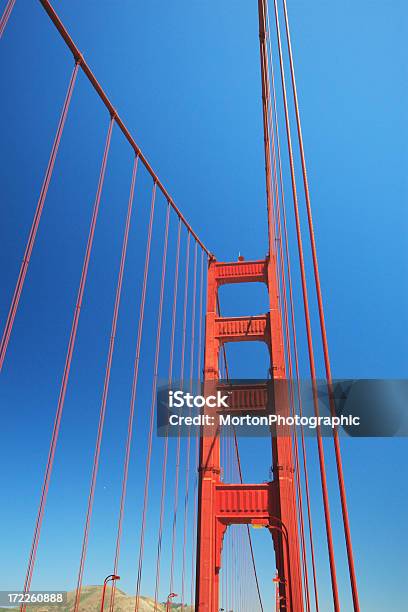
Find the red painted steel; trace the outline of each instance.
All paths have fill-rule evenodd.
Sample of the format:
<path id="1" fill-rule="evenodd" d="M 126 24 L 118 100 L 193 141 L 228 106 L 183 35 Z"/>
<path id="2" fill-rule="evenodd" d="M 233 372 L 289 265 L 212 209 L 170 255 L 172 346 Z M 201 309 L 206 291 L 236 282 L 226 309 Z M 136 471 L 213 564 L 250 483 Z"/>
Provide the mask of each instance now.
<path id="1" fill-rule="evenodd" d="M 110 114 L 114 117 L 117 125 L 130 145 L 134 150 L 157 186 L 195 240 L 207 254 L 208 256 L 212 256 L 210 252 L 205 246 L 183 215 L 153 169 L 118 113 L 111 101 L 107 95 L 65 27 L 49 0 L 39 0 L 48 15 L 73 55 L 76 61 L 79 62 L 81 68 Z"/>
<path id="2" fill-rule="evenodd" d="M 297 527 L 293 460 L 290 437 L 273 437 L 272 450 L 274 478 L 270 484 L 222 484 L 221 477 L 219 430 L 205 425 L 200 445 L 199 501 L 197 559 L 197 577 L 196 612 L 219 612 L 219 573 L 221 566 L 222 541 L 227 527 L 232 524 L 246 524 L 263 520 L 268 524 L 275 515 L 286 525 L 288 541 L 287 550 L 281 537 L 274 537 L 276 560 L 279 574 L 287 580 L 280 585 L 282 597 L 287 597 L 288 584 L 292 591 L 290 612 L 301 612 L 303 606 L 300 555 Z M 275 267 L 277 262 L 274 257 L 263 262 L 262 276 L 266 282 L 270 303 L 269 314 L 259 317 L 247 318 L 217 317 L 217 294 L 219 286 L 226 281 L 222 271 L 225 265 L 210 260 L 208 270 L 204 382 L 204 394 L 209 393 L 217 386 L 220 351 L 226 341 L 261 340 L 267 343 L 270 353 L 270 369 L 274 380 L 286 379 L 281 316 L 278 302 Z M 280 413 L 284 414 L 289 411 L 288 400 L 282 392 L 284 385 L 275 385 L 273 390 L 275 405 L 279 405 Z M 248 262 L 235 263 L 234 282 L 238 282 L 240 266 L 248 283 L 259 280 L 259 270 L 248 280 Z"/>
<path id="3" fill-rule="evenodd" d="M 215 327 L 214 334 L 216 338 L 223 342 L 237 342 L 258 340 L 262 341 L 266 341 L 269 336 L 268 319 L 267 315 L 258 315 L 260 316 L 242 317 L 217 317 L 215 320 Z"/>

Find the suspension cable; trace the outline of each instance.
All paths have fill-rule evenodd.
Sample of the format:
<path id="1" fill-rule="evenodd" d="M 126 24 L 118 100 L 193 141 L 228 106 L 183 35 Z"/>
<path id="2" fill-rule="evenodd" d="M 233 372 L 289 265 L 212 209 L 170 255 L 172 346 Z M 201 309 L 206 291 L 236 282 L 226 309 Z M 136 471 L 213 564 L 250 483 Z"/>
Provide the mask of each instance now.
<path id="1" fill-rule="evenodd" d="M 177 438 L 176 457 L 176 468 L 174 492 L 173 520 L 172 531 L 171 561 L 170 566 L 170 580 L 169 593 L 173 593 L 174 570 L 176 542 L 176 535 L 179 489 L 180 461 L 181 439 L 181 425 L 179 425 Z M 186 254 L 185 277 L 184 293 L 183 316 L 182 341 L 181 354 L 181 361 L 180 382 L 183 386 L 185 355 L 186 325 L 188 294 L 189 268 L 190 240 L 190 233 L 188 233 L 187 238 Z"/>
<path id="2" fill-rule="evenodd" d="M 150 164 L 121 118 L 115 107 L 98 81 L 92 70 L 62 22 L 49 0 L 39 0 L 45 11 L 76 60 L 80 62 L 81 69 L 109 113 L 115 115 L 116 124 L 129 144 L 134 149 L 135 154 L 139 155 L 140 161 L 152 178 L 153 181 L 179 217 L 187 230 L 199 244 L 210 258 L 212 255 L 202 242 L 182 213 Z"/>
<path id="3" fill-rule="evenodd" d="M 8 0 L 7 4 L 0 20 L 0 40 L 2 37 L 5 29 L 15 4 L 16 0 Z"/>
<path id="4" fill-rule="evenodd" d="M 294 316 L 294 310 L 290 264 L 290 260 L 288 248 L 288 241 L 284 195 L 284 190 L 282 176 L 278 127 L 277 119 L 275 90 L 273 85 L 273 89 L 275 113 L 275 121 L 277 133 L 277 145 L 279 161 L 281 200 L 284 234 L 284 238 L 286 263 L 288 274 L 289 296 L 290 301 L 291 321 L 293 334 L 295 370 L 297 385 L 297 394 L 298 398 L 299 414 L 302 415 L 302 407 L 299 372 L 298 361 L 296 333 L 296 328 Z M 318 612 L 318 602 L 317 587 L 312 529 L 307 464 L 303 425 L 301 427 L 301 433 L 303 464 L 306 488 L 306 494 L 308 514 L 309 536 L 311 548 L 311 552 L 313 576 L 316 610 Z M 300 470 L 297 439 L 296 440 L 295 449 L 297 472 L 298 470 L 298 490 L 301 490 L 299 475 Z M 303 504 L 300 496 L 300 502 L 302 521 L 301 529 L 303 532 L 302 536 L 303 546 L 303 554 L 306 555 L 304 537 L 303 512 Z M 306 577 L 306 590 L 308 598 L 308 606 L 310 606 L 307 575 Z M 273 66 L 271 66 L 272 76 L 272 82 L 274 81 L 273 70 Z M 302 563 L 306 564 L 305 556 Z M 292 384 L 291 393 L 294 393 Z M 292 372 L 292 365 L 289 370 Z M 288 328 L 287 320 L 286 324 Z"/>
<path id="5" fill-rule="evenodd" d="M 322 295 L 313 224 L 310 195 L 307 174 L 299 107 L 297 92 L 288 16 L 286 0 L 283 1 L 286 35 L 289 57 L 291 78 L 299 146 L 302 170 L 303 180 L 312 257 L 320 326 L 327 383 L 332 414 L 335 414 L 335 407 L 333 398 L 332 379 L 331 369 Z M 343 522 L 347 552 L 349 572 L 354 608 L 355 612 L 360 610 L 350 528 L 341 452 L 337 427 L 333 431 L 337 472 L 341 503 Z"/>
<path id="6" fill-rule="evenodd" d="M 143 333 L 145 305 L 149 270 L 152 234 L 156 195 L 156 183 L 153 183 L 147 241 L 146 245 L 144 269 L 142 289 L 139 310 L 138 326 L 132 382 L 131 395 L 126 440 L 121 493 L 118 520 L 113 574 L 116 575 L 118 571 L 123 524 L 124 512 L 126 497 L 131 445 L 133 434 L 133 429 L 136 397 L 139 369 L 142 337 Z M 114 580 L 111 592 L 110 609 L 113 610 L 116 589 Z"/>
<path id="7" fill-rule="evenodd" d="M 30 588 L 40 536 L 42 523 L 56 449 L 70 371 L 71 363 L 76 341 L 77 332 L 82 302 L 86 284 L 89 263 L 91 255 L 95 230 L 99 209 L 112 133 L 115 118 L 111 115 L 105 146 L 98 185 L 92 216 L 87 244 L 84 258 L 79 287 L 67 352 L 60 390 L 57 408 L 44 478 L 40 502 L 29 559 L 24 586 L 24 593 L 28 592 Z M 21 604 L 21 612 L 25 612 L 27 604 Z"/>
<path id="8" fill-rule="evenodd" d="M 186 462 L 185 494 L 184 507 L 183 531 L 182 562 L 181 587 L 181 608 L 183 609 L 184 605 L 185 585 L 185 570 L 186 556 L 187 534 L 188 512 L 190 476 L 190 461 L 191 439 L 191 429 L 188 427 L 187 439 Z M 194 360 L 195 326 L 196 308 L 196 293 L 197 259 L 197 243 L 195 243 L 193 273 L 193 286 L 192 307 L 191 330 L 190 366 L 189 386 L 190 394 L 192 391 L 193 382 Z M 192 410 L 190 408 L 190 416 Z"/>
<path id="9" fill-rule="evenodd" d="M 0 373 L 3 365 L 19 302 L 35 241 L 51 179 L 68 112 L 79 68 L 79 62 L 76 61 L 72 72 L 53 144 L 33 220 L 29 234 L 22 262 L 13 296 L 0 345 Z"/>
<path id="10" fill-rule="evenodd" d="M 282 214 L 284 234 L 285 256 L 288 275 L 289 298 L 291 317 L 291 323 L 293 334 L 293 344 L 298 403 L 300 417 L 303 413 L 301 392 L 296 328 L 292 281 L 288 234 L 286 216 L 286 211 L 284 187 L 280 144 L 279 127 L 277 107 L 275 81 L 274 74 L 274 67 L 271 43 L 269 38 L 269 62 L 271 73 L 271 80 L 272 86 L 274 115 L 276 130 L 276 140 L 278 160 Z M 303 424 L 301 426 L 301 436 L 303 463 L 308 520 L 309 539 L 310 547 L 316 612 L 319 612 L 317 578 L 315 560 L 313 532 L 310 497 L 306 447 Z M 268 32 L 270 32 L 269 12 L 267 10 L 267 20 Z"/>
<path id="11" fill-rule="evenodd" d="M 278 44 L 283 99 L 285 114 L 286 131 L 290 168 L 298 249 L 301 277 L 302 290 L 310 369 L 315 415 L 319 415 L 316 375 L 308 298 L 300 222 L 293 154 L 285 78 L 280 30 L 277 0 L 274 0 L 275 20 Z M 327 542 L 329 558 L 332 590 L 335 612 L 340 611 L 332 531 L 330 514 L 329 501 L 323 446 L 320 427 L 316 428 L 320 472 L 324 510 Z"/>
<path id="12" fill-rule="evenodd" d="M 194 494 L 193 525 L 191 575 L 191 602 L 195 602 L 195 573 L 194 569 L 195 565 L 197 534 L 197 529 L 194 527 L 197 521 L 198 503 L 198 491 L 199 457 L 200 439 L 199 430 L 197 427 L 196 434 L 195 463 L 195 471 L 196 473 L 194 485 Z M 201 367 L 202 347 L 203 325 L 203 301 L 204 279 L 204 251 L 201 251 L 201 258 L 200 284 L 199 307 L 199 319 L 198 342 L 197 365 L 197 373 L 198 381 L 201 382 Z"/>
<path id="13" fill-rule="evenodd" d="M 154 610 L 156 611 L 158 603 L 160 580 L 160 572 L 161 558 L 162 540 L 165 505 L 165 500 L 167 480 L 168 446 L 169 438 L 167 425 L 165 433 L 162 473 L 161 495 L 160 506 L 160 517 L 158 538 L 156 566 L 156 576 L 154 602 Z M 172 317 L 170 347 L 168 383 L 170 387 L 172 383 L 173 373 L 175 333 L 177 313 L 177 298 L 178 288 L 179 266 L 180 250 L 181 228 L 181 221 L 179 220 L 177 237 L 176 258 L 174 278 Z"/>
<path id="14" fill-rule="evenodd" d="M 294 391 L 292 357 L 291 351 L 287 293 L 285 273 L 285 262 L 283 252 L 283 240 L 281 214 L 280 210 L 281 206 L 278 181 L 277 168 L 275 136 L 274 123 L 272 112 L 271 90 L 269 78 L 269 64 L 268 45 L 265 59 L 265 63 L 268 116 L 268 126 L 271 135 L 269 141 L 271 145 L 272 155 L 273 179 L 272 183 L 274 188 L 274 203 L 276 207 L 276 218 L 277 228 L 276 233 L 278 245 L 277 253 L 279 261 L 280 271 L 281 287 L 283 299 L 282 308 L 284 315 L 284 334 L 286 342 L 286 349 L 289 379 L 290 402 L 292 413 L 295 414 L 295 396 Z M 297 495 L 297 511 L 300 530 L 300 536 L 304 585 L 307 612 L 310 612 L 310 599 L 308 575 L 306 556 L 306 546 L 303 513 L 303 500 L 300 476 L 300 469 L 298 439 L 296 427 L 294 424 L 293 429 L 293 441 L 295 460 L 295 475 Z M 275 91 L 272 92 L 275 100 Z M 287 272 L 290 274 L 290 267 Z M 268 13 L 266 17 L 268 21 Z"/>
<path id="15" fill-rule="evenodd" d="M 156 341 L 154 369 L 153 377 L 148 440 L 148 448 L 146 460 L 146 470 L 141 527 L 139 554 L 139 561 L 136 592 L 135 612 L 139 610 L 140 597 L 144 552 L 145 532 L 150 480 L 151 459 L 153 442 L 154 419 L 155 415 L 156 397 L 161 339 L 162 317 L 163 309 L 166 268 L 168 241 L 170 210 L 170 203 L 168 203 L 167 208 L 164 243 L 162 262 L 161 281 Z"/>
<path id="16" fill-rule="evenodd" d="M 123 277 L 127 252 L 128 239 L 133 205 L 136 178 L 138 162 L 138 156 L 136 156 L 134 161 L 132 175 L 129 199 L 124 231 L 120 263 L 118 275 L 112 322 L 106 366 L 105 375 L 97 434 L 88 503 L 82 546 L 74 604 L 74 612 L 78 612 L 80 602 L 82 582 L 88 543 L 89 534 L 99 463 L 101 445 L 104 427 L 107 400 L 110 382 L 111 368 L 115 343 L 117 323 L 121 298 Z"/>

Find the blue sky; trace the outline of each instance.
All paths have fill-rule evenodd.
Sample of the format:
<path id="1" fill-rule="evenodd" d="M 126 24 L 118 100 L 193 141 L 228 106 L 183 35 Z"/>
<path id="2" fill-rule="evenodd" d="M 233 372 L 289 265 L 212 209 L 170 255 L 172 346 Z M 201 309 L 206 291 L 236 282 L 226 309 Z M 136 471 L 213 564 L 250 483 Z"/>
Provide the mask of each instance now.
<path id="1" fill-rule="evenodd" d="M 406 237 L 407 92 L 404 44 L 408 33 L 406 3 L 371 1 L 333 3 L 288 1 L 333 373 L 335 377 L 407 377 L 406 334 L 408 311 Z M 199 235 L 220 260 L 234 260 L 240 252 L 248 258 L 262 258 L 267 251 L 256 3 L 240 0 L 162 2 L 56 0 L 53 4 L 156 171 Z M 22 586 L 57 397 L 108 120 L 108 115 L 83 77 L 79 76 L 1 381 L 0 396 L 3 418 L 2 464 L 7 466 L 0 536 L 6 554 L 0 561 L 3 588 Z M 79 559 L 82 525 L 94 443 L 132 161 L 131 151 L 115 128 L 54 472 L 33 586 L 73 589 Z M 18 0 L 1 44 L 2 107 L 0 266 L 1 272 L 0 321 L 5 319 L 71 69 L 71 56 L 36 0 Z M 407 451 L 406 440 L 343 440 L 342 445 L 355 553 L 363 610 L 402 610 L 405 597 L 407 488 L 400 480 Z M 98 583 L 110 572 L 137 319 L 150 190 L 147 176 L 139 174 L 104 440 L 85 583 Z M 144 444 L 152 366 L 165 201 L 159 197 L 155 222 L 138 410 L 125 523 L 121 587 L 134 593 L 137 565 L 139 488 L 144 478 Z M 326 442 L 340 588 L 346 610 L 351 610 L 331 444 Z M 221 296 L 224 314 L 264 312 L 268 306 L 262 289 L 222 288 Z M 323 609 L 331 609 L 319 483 L 314 469 L 312 487 Z M 266 357 L 264 346 L 230 349 L 230 364 L 236 376 L 264 376 Z M 245 479 L 266 480 L 269 472 L 269 448 L 242 444 Z M 270 593 L 270 543 L 265 534 L 253 533 L 263 589 Z M 170 310 L 167 299 L 160 373 L 165 378 Z M 148 527 L 156 521 L 159 486 L 153 483 Z M 142 592 L 152 593 L 153 576 L 145 571 Z M 154 554 L 155 536 L 148 539 L 145 568 Z M 175 256 L 175 218 L 171 225 L 170 258 Z M 308 442 L 311 465 L 316 465 L 315 444 Z M 307 376 L 306 353 L 301 351 L 302 373 Z M 297 299 L 300 341 L 305 338 Z M 160 444 L 157 440 L 156 467 L 160 467 Z M 318 372 L 323 374 L 321 356 L 318 350 Z M 299 295 L 299 280 L 295 270 L 295 287 Z"/>

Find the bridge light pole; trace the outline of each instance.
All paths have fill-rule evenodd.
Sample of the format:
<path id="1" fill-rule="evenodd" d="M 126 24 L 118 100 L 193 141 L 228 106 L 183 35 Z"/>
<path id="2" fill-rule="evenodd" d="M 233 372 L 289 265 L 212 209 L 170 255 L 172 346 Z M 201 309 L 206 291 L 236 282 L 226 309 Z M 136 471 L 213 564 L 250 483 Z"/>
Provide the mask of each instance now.
<path id="1" fill-rule="evenodd" d="M 166 612 L 170 612 L 171 599 L 172 599 L 178 596 L 178 594 L 172 592 L 168 595 L 166 603 Z"/>
<path id="2" fill-rule="evenodd" d="M 284 606 L 286 609 L 286 599 L 285 597 L 280 595 L 279 592 L 279 584 L 284 583 L 282 584 L 286 584 L 286 582 L 284 579 L 280 578 L 278 572 L 276 576 L 273 580 L 276 586 L 276 601 L 275 605 L 276 609 L 276 612 L 280 612 L 280 611 Z M 281 605 L 282 600 L 284 603 Z"/>
<path id="3" fill-rule="evenodd" d="M 269 523 L 260 522 L 258 523 L 253 523 L 252 527 L 256 528 L 260 528 L 264 527 L 271 531 L 274 530 L 280 532 L 282 535 L 285 543 L 287 559 L 288 569 L 288 580 L 283 579 L 278 575 L 272 580 L 275 582 L 286 585 L 288 583 L 289 600 L 290 606 L 289 610 L 292 612 L 293 608 L 292 591 L 291 571 L 290 564 L 290 558 L 288 536 L 287 530 L 285 525 L 279 517 L 275 516 L 269 516 L 270 520 L 278 522 L 278 525 L 273 525 Z M 280 601 L 283 599 L 285 602 L 284 606 L 286 611 L 287 608 L 286 603 L 286 597 L 279 596 L 279 600 L 277 602 L 280 607 Z M 277 586 L 279 592 L 279 585 L 278 587 Z"/>
<path id="4" fill-rule="evenodd" d="M 107 585 L 109 581 L 116 582 L 114 581 L 120 580 L 120 576 L 114 574 L 110 574 L 112 575 L 109 575 L 105 578 L 103 586 L 101 603 L 100 612 L 103 612 Z"/>

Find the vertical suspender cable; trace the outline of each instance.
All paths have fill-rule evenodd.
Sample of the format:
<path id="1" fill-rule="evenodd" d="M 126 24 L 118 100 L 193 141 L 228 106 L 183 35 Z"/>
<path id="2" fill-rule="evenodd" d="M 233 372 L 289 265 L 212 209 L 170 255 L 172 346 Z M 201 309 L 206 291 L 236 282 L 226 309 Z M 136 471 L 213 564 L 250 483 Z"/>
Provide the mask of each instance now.
<path id="1" fill-rule="evenodd" d="M 319 414 L 315 367 L 312 336 L 304 260 L 298 203 L 290 125 L 283 60 L 278 9 L 277 0 L 274 0 L 275 20 L 278 44 L 283 100 L 284 105 L 286 130 L 290 167 L 298 249 L 301 277 L 304 310 L 306 327 L 310 369 L 313 392 L 313 396 L 315 415 Z M 340 608 L 337 581 L 333 542 L 329 503 L 329 499 L 325 466 L 323 445 L 320 427 L 317 427 L 317 441 L 324 510 L 332 589 L 335 612 L 339 612 Z"/>
<path id="2" fill-rule="evenodd" d="M 146 461 L 146 470 L 141 527 L 139 554 L 138 571 L 136 589 L 136 593 L 135 612 L 139 610 L 144 551 L 146 521 L 150 480 L 151 460 L 153 441 L 154 419 L 155 415 L 156 397 L 161 339 L 162 318 L 164 295 L 166 271 L 170 209 L 170 204 L 168 201 L 167 208 L 163 254 L 162 261 L 161 280 L 157 329 L 154 367 L 150 413 L 148 441 L 148 447 Z"/>
<path id="3" fill-rule="evenodd" d="M 176 535 L 178 504 L 180 465 L 181 435 L 181 426 L 179 426 L 176 451 L 176 466 L 174 493 L 173 520 L 172 531 L 171 561 L 170 564 L 170 580 L 169 593 L 173 593 L 173 591 L 175 556 L 176 542 Z M 190 238 L 190 232 L 188 232 L 187 239 L 185 274 L 184 297 L 183 320 L 181 356 L 180 386 L 183 386 L 185 355 L 186 327 L 188 292 L 189 268 Z"/>
<path id="4" fill-rule="evenodd" d="M 269 79 L 268 81 L 271 138 L 273 165 L 273 172 L 275 192 L 277 226 L 277 233 L 279 249 L 279 258 L 281 277 L 286 346 L 289 377 L 290 403 L 293 414 L 296 412 L 295 403 L 295 397 L 293 377 L 293 369 L 290 334 L 289 315 L 285 270 L 285 260 L 283 250 L 283 242 L 284 238 L 282 230 L 281 209 L 277 171 L 276 148 L 274 127 L 271 106 Z M 301 540 L 301 546 L 304 586 L 304 590 L 306 602 L 306 612 L 310 612 L 310 598 L 308 572 L 306 556 L 306 548 L 303 509 L 303 498 L 300 475 L 299 447 L 296 427 L 294 424 L 293 431 L 293 442 L 295 458 L 295 475 L 297 494 L 297 509 Z M 287 268 L 288 274 L 288 282 L 291 283 L 290 274 L 290 268 Z"/>
<path id="5" fill-rule="evenodd" d="M 251 534 L 249 525 L 246 525 L 247 534 L 250 553 L 251 559 L 255 580 L 256 585 L 256 589 L 261 611 L 264 611 L 259 582 L 255 561 L 255 557 L 253 547 Z M 237 464 L 240 483 L 243 484 L 243 480 L 241 464 L 238 443 L 236 432 L 235 428 L 233 428 L 234 434 L 234 442 L 237 460 Z"/>
<path id="6" fill-rule="evenodd" d="M 187 441 L 186 462 L 185 495 L 184 510 L 182 560 L 181 591 L 181 607 L 184 608 L 185 582 L 185 569 L 186 557 L 187 535 L 188 513 L 190 474 L 190 461 L 191 439 L 191 431 L 188 427 Z M 195 242 L 194 255 L 193 278 L 192 312 L 191 325 L 191 337 L 190 360 L 189 390 L 192 394 L 194 366 L 194 355 L 195 333 L 196 299 L 197 262 L 197 242 Z"/>
<path id="7" fill-rule="evenodd" d="M 274 79 L 273 61 L 271 56 L 271 64 L 272 84 L 274 103 L 274 110 L 277 140 L 277 146 L 280 182 L 281 198 L 286 263 L 288 274 L 289 295 L 291 316 L 291 322 L 293 333 L 293 344 L 295 367 L 295 372 L 297 383 L 297 390 L 299 410 L 300 417 L 302 414 L 302 406 L 298 354 L 293 294 L 288 236 L 286 217 L 282 167 L 280 148 L 278 120 Z M 316 612 L 319 612 L 318 596 L 317 579 L 315 561 L 313 533 L 310 498 L 306 448 L 304 432 L 303 426 L 301 426 L 301 436 L 304 476 L 308 518 L 309 538 L 311 553 L 312 570 Z"/>
<path id="8" fill-rule="evenodd" d="M 77 332 L 81 308 L 87 277 L 89 263 L 92 250 L 94 236 L 105 175 L 107 160 L 110 146 L 112 131 L 115 120 L 114 116 L 111 116 L 106 141 L 96 196 L 85 254 L 71 331 L 59 396 L 56 414 L 45 473 L 40 503 L 35 528 L 24 587 L 24 593 L 30 590 L 31 582 L 40 535 L 42 523 L 57 443 L 63 409 L 64 405 L 72 358 L 75 346 Z M 22 603 L 21 612 L 25 611 L 26 605 Z"/>
<path id="9" fill-rule="evenodd" d="M 0 20 L 0 39 L 1 39 L 9 19 L 14 6 L 16 0 L 8 0 L 7 4 Z"/>
<path id="10" fill-rule="evenodd" d="M 156 181 L 153 184 L 151 200 L 149 224 L 145 257 L 144 272 L 139 313 L 138 326 L 133 374 L 131 394 L 125 450 L 121 495 L 120 502 L 115 551 L 114 568 L 113 574 L 117 575 L 120 556 L 121 541 L 123 524 L 124 510 L 126 498 L 128 475 L 133 430 L 135 406 L 139 369 L 142 337 L 143 333 L 144 315 L 150 259 L 151 244 L 156 194 Z M 114 582 L 111 593 L 110 610 L 114 610 L 115 584 Z"/>
<path id="11" fill-rule="evenodd" d="M 259 601 L 261 612 L 264 610 L 263 605 L 257 571 L 256 566 L 254 553 L 251 534 L 250 529 L 248 525 L 246 525 L 247 534 L 252 564 L 256 586 L 257 593 Z M 233 430 L 234 444 L 237 461 L 237 466 L 240 483 L 243 484 L 243 478 L 240 457 L 237 437 L 234 425 L 232 429 Z M 223 342 L 222 346 L 223 352 L 223 358 L 225 366 L 227 381 L 229 378 L 229 373 L 226 352 L 225 345 Z M 219 297 L 217 293 L 217 308 L 219 316 L 221 316 Z"/>
<path id="12" fill-rule="evenodd" d="M 154 602 L 154 612 L 156 612 L 158 604 L 160 581 L 160 575 L 161 555 L 163 528 L 165 505 L 165 501 L 167 478 L 168 448 L 168 426 L 166 429 L 164 447 L 162 473 L 160 512 L 160 517 L 158 539 L 156 565 L 156 576 Z M 178 228 L 174 282 L 173 295 L 172 320 L 170 346 L 168 383 L 170 388 L 172 382 L 173 374 L 174 352 L 175 334 L 177 311 L 177 300 L 178 288 L 179 266 L 180 247 L 181 231 L 181 221 L 179 218 Z"/>
<path id="13" fill-rule="evenodd" d="M 101 445 L 103 433 L 106 410 L 106 406 L 110 382 L 110 377 L 116 334 L 117 323 L 121 298 L 123 278 L 127 252 L 128 239 L 133 205 L 138 159 L 137 155 L 134 161 L 132 175 L 124 233 L 123 238 L 121 256 L 116 291 L 109 344 L 100 412 L 95 450 L 86 518 L 77 583 L 74 606 L 74 612 L 78 612 L 81 594 L 82 582 L 88 542 L 98 470 Z"/>
<path id="14" fill-rule="evenodd" d="M 277 227 L 276 233 L 278 245 L 277 251 L 280 270 L 281 290 L 283 299 L 281 304 L 284 316 L 284 324 L 288 370 L 289 374 L 290 403 L 293 414 L 295 411 L 295 403 L 293 379 L 292 356 L 291 352 L 287 294 L 285 274 L 285 263 L 283 253 L 283 242 L 279 192 L 277 170 L 275 136 L 274 130 L 269 77 L 268 54 L 267 50 L 264 58 L 265 66 L 265 74 L 267 101 L 268 121 L 268 128 L 270 131 L 269 141 L 271 146 L 272 156 L 272 165 L 273 169 L 272 184 L 275 196 L 274 201 L 276 208 L 275 214 Z M 293 442 L 295 458 L 295 474 L 297 497 L 297 511 L 300 530 L 300 534 L 304 587 L 306 603 L 306 612 L 310 612 L 310 600 L 307 565 L 306 558 L 306 549 L 304 528 L 302 491 L 300 479 L 300 471 L 298 442 L 296 426 L 293 426 Z"/>
<path id="15" fill-rule="evenodd" d="M 332 379 L 328 344 L 319 272 L 310 198 L 300 116 L 296 84 L 292 49 L 286 0 L 283 0 L 286 34 L 289 56 L 291 77 L 300 154 L 306 203 L 307 215 L 311 248 L 316 292 L 323 349 L 325 367 L 331 407 L 333 414 L 335 410 L 332 391 Z M 353 602 L 355 612 L 360 610 L 353 554 L 349 520 L 340 446 L 337 429 L 333 433 L 338 480 L 341 502 L 344 529 Z"/>
<path id="16" fill-rule="evenodd" d="M 285 252 L 286 264 L 288 272 L 289 298 L 290 300 L 291 322 L 293 333 L 293 345 L 299 409 L 299 414 L 302 415 L 302 407 L 299 366 L 294 305 L 289 246 L 286 216 L 285 196 L 284 189 L 280 142 L 276 94 L 273 59 L 271 45 L 269 51 L 270 65 L 272 84 L 274 114 L 276 130 L 276 139 L 278 159 L 280 186 L 283 226 L 284 232 Z M 316 612 L 319 612 L 317 580 L 315 561 L 313 533 L 311 510 L 307 458 L 304 429 L 301 425 L 301 435 L 303 462 L 308 519 L 309 534 L 315 601 Z M 270 32 L 269 12 L 267 13 L 268 31 Z"/>
<path id="17" fill-rule="evenodd" d="M 0 372 L 3 365 L 19 302 L 37 233 L 43 209 L 49 186 L 64 127 L 70 104 L 72 95 L 78 72 L 79 64 L 77 60 L 72 72 L 57 129 L 41 190 L 27 242 L 24 255 L 9 311 L 0 345 Z"/>
<path id="18" fill-rule="evenodd" d="M 182 385 L 184 383 L 185 359 L 186 338 L 187 324 L 187 312 L 188 298 L 189 276 L 190 247 L 191 237 L 190 233 L 188 233 L 187 242 L 186 263 L 185 274 L 184 297 L 183 323 L 182 336 L 181 364 L 180 377 Z"/>
<path id="19" fill-rule="evenodd" d="M 195 591 L 194 587 L 195 583 L 195 573 L 194 569 L 195 565 L 197 531 L 195 527 L 197 522 L 198 500 L 198 479 L 199 457 L 199 442 L 200 438 L 199 433 L 199 429 L 197 428 L 196 433 L 195 466 L 196 475 L 194 485 L 194 502 L 193 519 L 192 552 L 191 575 L 191 602 L 195 602 Z M 199 324 L 197 362 L 197 377 L 199 382 L 201 382 L 201 362 L 203 322 L 203 300 L 204 278 L 204 252 L 202 249 L 201 254 L 200 284 L 199 307 Z"/>

